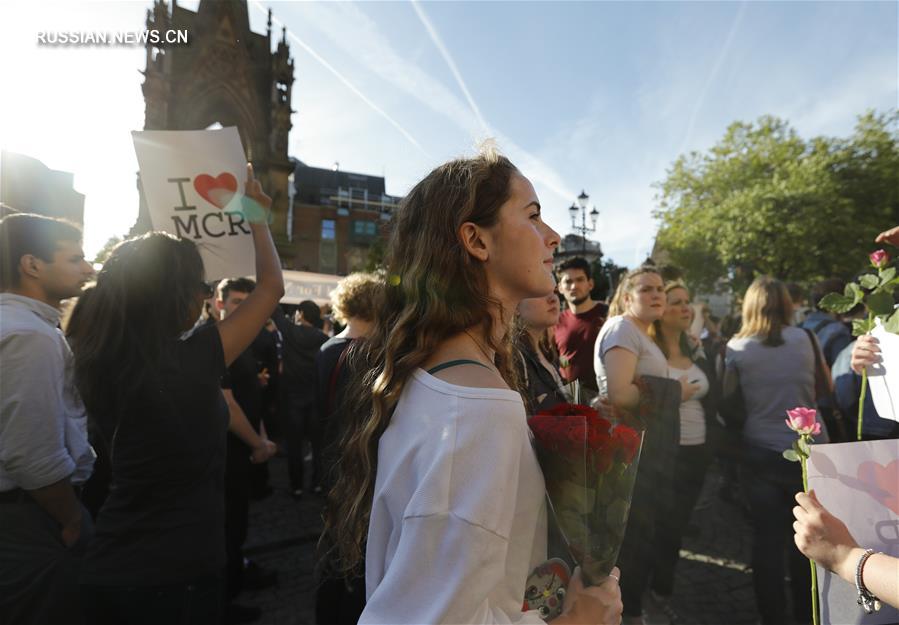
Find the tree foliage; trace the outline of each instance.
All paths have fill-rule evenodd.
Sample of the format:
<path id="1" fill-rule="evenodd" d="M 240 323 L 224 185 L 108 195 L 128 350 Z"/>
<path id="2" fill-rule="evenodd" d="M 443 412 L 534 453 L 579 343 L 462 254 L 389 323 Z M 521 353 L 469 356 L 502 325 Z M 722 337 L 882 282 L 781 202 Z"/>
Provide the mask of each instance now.
<path id="1" fill-rule="evenodd" d="M 598 301 L 603 300 L 610 301 L 614 294 L 614 290 L 620 281 L 623 274 L 627 272 L 626 267 L 619 266 L 609 259 L 601 256 L 591 263 L 591 271 L 594 282 L 594 288 L 591 292 L 591 298 Z"/>
<path id="2" fill-rule="evenodd" d="M 102 264 L 107 260 L 115 246 L 122 242 L 123 238 L 119 236 L 111 236 L 97 253 L 93 262 Z"/>
<path id="3" fill-rule="evenodd" d="M 808 282 L 830 276 L 850 278 L 865 265 L 876 234 L 899 221 L 899 110 L 881 114 L 869 112 L 859 117 L 853 134 L 847 138 L 816 137 L 805 141 L 783 120 L 766 115 L 754 123 L 734 122 L 721 140 L 706 153 L 693 152 L 677 159 L 657 187 L 658 210 L 654 214 L 659 221 L 658 244 L 684 272 L 691 285 L 710 290 L 723 278 L 734 290 L 742 291 L 757 274 L 767 274 L 791 281 Z"/>

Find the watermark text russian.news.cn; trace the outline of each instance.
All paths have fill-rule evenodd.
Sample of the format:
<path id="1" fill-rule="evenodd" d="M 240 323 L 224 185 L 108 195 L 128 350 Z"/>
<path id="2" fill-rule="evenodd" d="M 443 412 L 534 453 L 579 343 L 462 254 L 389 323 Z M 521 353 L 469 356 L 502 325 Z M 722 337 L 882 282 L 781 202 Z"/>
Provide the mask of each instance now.
<path id="1" fill-rule="evenodd" d="M 185 45 L 189 43 L 188 31 L 184 29 L 172 29 L 168 30 L 149 30 L 106 32 L 100 31 L 37 31 L 37 44 L 44 46 L 120 46 L 155 45 Z"/>

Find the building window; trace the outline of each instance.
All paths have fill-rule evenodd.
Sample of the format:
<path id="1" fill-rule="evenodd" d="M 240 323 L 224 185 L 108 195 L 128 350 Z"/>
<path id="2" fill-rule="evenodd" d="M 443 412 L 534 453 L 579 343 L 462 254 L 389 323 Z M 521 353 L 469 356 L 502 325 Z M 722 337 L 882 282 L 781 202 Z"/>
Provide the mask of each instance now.
<path id="1" fill-rule="evenodd" d="M 336 237 L 335 232 L 335 220 L 329 219 L 323 219 L 322 221 L 321 240 L 335 240 Z"/>
<path id="2" fill-rule="evenodd" d="M 337 190 L 333 188 L 323 187 L 319 187 L 319 200 L 321 204 L 326 205 L 330 205 L 334 203 L 334 199 L 337 195 Z"/>
<path id="3" fill-rule="evenodd" d="M 348 189 L 341 188 L 339 187 L 337 192 L 338 196 L 337 203 L 338 207 L 350 207 L 350 193 Z"/>
<path id="4" fill-rule="evenodd" d="M 377 234 L 376 223 L 372 221 L 367 221 L 357 220 L 353 222 L 353 232 L 354 236 L 360 238 L 373 237 Z"/>

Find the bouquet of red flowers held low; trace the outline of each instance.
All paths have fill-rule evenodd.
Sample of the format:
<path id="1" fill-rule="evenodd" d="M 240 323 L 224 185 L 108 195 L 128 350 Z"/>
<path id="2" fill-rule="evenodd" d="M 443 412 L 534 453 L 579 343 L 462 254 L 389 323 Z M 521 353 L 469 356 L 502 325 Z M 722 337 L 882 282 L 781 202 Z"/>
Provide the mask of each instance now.
<path id="1" fill-rule="evenodd" d="M 539 461 L 544 475 L 551 514 L 559 527 L 573 559 L 581 566 L 585 583 L 596 585 L 606 578 L 615 564 L 625 531 L 643 438 L 643 431 L 620 422 L 615 418 L 602 416 L 598 410 L 580 404 L 562 404 L 529 418 L 529 425 L 534 435 Z"/>

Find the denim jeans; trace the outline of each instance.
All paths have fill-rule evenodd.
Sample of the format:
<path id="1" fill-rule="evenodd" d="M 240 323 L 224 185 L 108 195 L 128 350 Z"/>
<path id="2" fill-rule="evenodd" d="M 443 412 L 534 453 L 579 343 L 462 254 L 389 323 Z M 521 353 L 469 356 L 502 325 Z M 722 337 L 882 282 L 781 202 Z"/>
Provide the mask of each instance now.
<path id="1" fill-rule="evenodd" d="M 794 495 L 802 489 L 801 468 L 799 462 L 790 462 L 782 457 L 781 452 L 745 445 L 741 483 L 749 503 L 753 533 L 751 566 L 757 606 L 763 625 L 780 625 L 787 622 L 786 613 L 785 575 L 788 562 L 793 613 L 796 623 L 811 623 L 810 570 L 808 561 L 794 545 L 792 538 Z"/>

